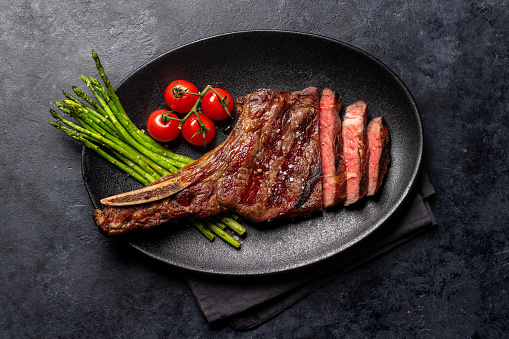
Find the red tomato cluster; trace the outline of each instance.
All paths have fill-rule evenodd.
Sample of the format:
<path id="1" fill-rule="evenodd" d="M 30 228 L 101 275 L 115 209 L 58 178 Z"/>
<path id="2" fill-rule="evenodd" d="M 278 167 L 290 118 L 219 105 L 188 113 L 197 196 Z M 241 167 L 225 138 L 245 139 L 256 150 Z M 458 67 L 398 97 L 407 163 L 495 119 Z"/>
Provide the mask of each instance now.
<path id="1" fill-rule="evenodd" d="M 147 121 L 147 128 L 150 135 L 155 139 L 161 142 L 169 142 L 175 140 L 181 132 L 184 139 L 189 143 L 196 146 L 203 146 L 209 143 L 215 137 L 215 126 L 213 120 L 219 121 L 230 117 L 233 112 L 234 106 L 233 99 L 229 93 L 220 88 L 207 88 L 203 91 L 199 92 L 197 87 L 190 82 L 183 80 L 177 80 L 170 83 L 167 87 L 164 93 L 164 98 L 166 103 L 170 110 L 159 109 L 153 112 L 149 117 Z M 183 118 L 179 118 L 174 112 L 188 115 Z M 201 108 L 202 114 L 197 111 L 197 100 Z M 217 97 L 217 93 L 222 99 Z"/>

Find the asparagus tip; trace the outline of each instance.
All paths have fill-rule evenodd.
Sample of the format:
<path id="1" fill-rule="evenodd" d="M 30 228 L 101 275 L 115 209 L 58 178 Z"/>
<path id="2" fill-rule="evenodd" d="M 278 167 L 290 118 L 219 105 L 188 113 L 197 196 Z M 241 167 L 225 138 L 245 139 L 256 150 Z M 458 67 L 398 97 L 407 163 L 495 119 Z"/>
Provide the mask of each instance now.
<path id="1" fill-rule="evenodd" d="M 56 111 L 50 108 L 50 114 L 56 119 L 60 121 L 63 119 Z"/>
<path id="2" fill-rule="evenodd" d="M 85 93 L 82 89 L 78 88 L 80 87 L 72 86 L 73 91 L 79 96 L 83 97 L 85 94 Z"/>

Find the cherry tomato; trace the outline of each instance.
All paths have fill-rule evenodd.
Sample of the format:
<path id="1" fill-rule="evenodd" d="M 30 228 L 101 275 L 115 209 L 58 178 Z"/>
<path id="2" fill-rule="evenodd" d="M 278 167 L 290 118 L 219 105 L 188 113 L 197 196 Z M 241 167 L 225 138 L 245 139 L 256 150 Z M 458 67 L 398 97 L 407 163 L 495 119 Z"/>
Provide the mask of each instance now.
<path id="1" fill-rule="evenodd" d="M 180 132 L 179 126 L 180 122 L 176 120 L 170 119 L 167 117 L 178 118 L 177 115 L 167 110 L 161 109 L 155 111 L 151 114 L 147 120 L 147 129 L 150 135 L 155 139 L 161 142 L 169 142 L 177 138 Z"/>
<path id="2" fill-rule="evenodd" d="M 193 114 L 186 120 L 182 127 L 182 135 L 185 140 L 191 144 L 197 146 L 204 146 L 204 142 L 203 133 L 199 132 L 200 128 L 199 122 L 195 114 Z M 200 113 L 198 113 L 199 116 L 204 125 L 210 129 L 205 132 L 205 145 L 211 141 L 215 135 L 215 126 L 212 120 L 205 115 Z"/>
<path id="3" fill-rule="evenodd" d="M 188 113 L 196 102 L 198 98 L 198 95 L 185 94 L 175 95 L 177 90 L 178 89 L 189 92 L 198 94 L 199 92 L 196 86 L 190 82 L 183 80 L 175 80 L 168 85 L 165 91 L 164 95 L 165 101 L 169 108 L 174 111 L 180 113 Z"/>
<path id="4" fill-rule="evenodd" d="M 222 89 L 218 88 L 214 88 L 223 99 L 229 112 L 222 106 L 221 101 L 217 95 L 212 90 L 208 90 L 205 94 L 200 104 L 201 104 L 202 112 L 210 118 L 217 121 L 226 119 L 233 113 L 234 105 L 233 97 L 229 93 Z"/>

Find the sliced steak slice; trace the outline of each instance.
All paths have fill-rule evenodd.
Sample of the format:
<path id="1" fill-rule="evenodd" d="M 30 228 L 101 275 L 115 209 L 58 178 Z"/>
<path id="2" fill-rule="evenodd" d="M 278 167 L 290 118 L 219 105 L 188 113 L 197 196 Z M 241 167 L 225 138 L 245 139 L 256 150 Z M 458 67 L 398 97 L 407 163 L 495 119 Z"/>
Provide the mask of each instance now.
<path id="1" fill-rule="evenodd" d="M 367 127 L 367 136 L 369 152 L 368 190 L 367 195 L 372 196 L 377 192 L 382 183 L 390 162 L 390 140 L 388 127 L 383 117 L 377 117 L 370 121 Z"/>
<path id="2" fill-rule="evenodd" d="M 289 93 L 263 89 L 237 100 L 238 122 L 225 142 L 199 159 L 173 175 L 168 176 L 142 190 L 142 194 L 133 200 L 143 202 L 144 196 L 150 196 L 150 202 L 137 205 L 108 206 L 102 211 L 98 209 L 93 213 L 97 225 L 107 234 L 117 234 L 136 229 L 151 227 L 189 215 L 204 217 L 229 209 L 257 222 L 278 218 L 306 215 L 322 210 L 321 171 L 318 118 L 318 94 L 316 88 L 308 88 L 298 92 Z M 168 196 L 168 190 L 160 190 L 169 181 L 173 195 Z M 174 187 L 175 182 L 181 186 Z"/>
<path id="3" fill-rule="evenodd" d="M 339 202 L 344 201 L 346 195 L 345 186 L 345 165 L 343 157 L 343 146 L 341 128 L 341 120 L 339 113 L 342 101 L 331 89 L 325 88 L 322 93 L 320 104 L 320 142 L 322 165 L 322 173 L 323 177 L 322 181 L 323 203 L 324 207 L 329 207 L 335 205 Z"/>
<path id="4" fill-rule="evenodd" d="M 342 127 L 343 145 L 343 151 L 346 169 L 346 199 L 343 205 L 347 206 L 356 202 L 367 194 L 368 174 L 367 176 L 369 151 L 366 140 L 367 106 L 365 102 L 361 101 L 357 101 L 346 108 Z"/>

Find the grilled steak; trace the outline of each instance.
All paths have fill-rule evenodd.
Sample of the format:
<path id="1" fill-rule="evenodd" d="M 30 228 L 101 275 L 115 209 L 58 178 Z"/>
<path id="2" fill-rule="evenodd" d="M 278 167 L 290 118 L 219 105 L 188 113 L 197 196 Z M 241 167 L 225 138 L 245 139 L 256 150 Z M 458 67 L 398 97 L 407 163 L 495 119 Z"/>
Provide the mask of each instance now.
<path id="1" fill-rule="evenodd" d="M 302 91 L 291 93 L 262 89 L 237 100 L 238 122 L 225 142 L 199 159 L 175 174 L 167 176 L 143 189 L 103 200 L 104 203 L 118 206 L 108 206 L 102 211 L 98 209 L 94 211 L 94 217 L 98 226 L 109 234 L 116 234 L 135 229 L 151 227 L 188 215 L 203 217 L 215 214 L 228 209 L 257 222 L 279 218 L 307 215 L 322 210 L 321 160 L 320 156 L 318 114 L 318 93 L 316 88 L 307 88 Z M 145 204 L 132 205 L 140 202 Z"/>
<path id="2" fill-rule="evenodd" d="M 381 185 L 390 161 L 390 147 L 389 142 L 390 140 L 388 127 L 382 117 L 377 117 L 370 121 L 367 127 L 367 136 L 369 152 L 368 189 L 367 195 L 372 196 L 375 194 Z"/>
<path id="3" fill-rule="evenodd" d="M 320 137 L 323 180 L 322 178 L 323 203 L 324 207 L 329 207 L 345 200 L 346 195 L 345 174 L 345 165 L 343 157 L 343 148 L 341 120 L 339 113 L 341 106 L 341 100 L 330 88 L 325 88 L 322 93 L 320 104 Z"/>
<path id="4" fill-rule="evenodd" d="M 367 127 L 367 106 L 362 100 L 348 106 L 342 123 L 339 114 L 341 101 L 332 90 L 325 88 L 319 101 L 317 88 L 311 87 L 292 93 L 262 89 L 244 97 L 238 98 L 236 104 L 238 120 L 230 135 L 223 143 L 194 162 L 174 174 L 166 176 L 144 188 L 100 200 L 107 208 L 94 210 L 94 217 L 97 224 L 106 234 L 121 234 L 132 230 L 152 227 L 187 216 L 205 217 L 227 210 L 235 212 L 253 221 L 260 222 L 275 219 L 309 215 L 340 203 L 350 205 L 367 195 L 373 195 L 381 185 L 389 163 L 389 131 L 382 118 L 374 118 Z"/>

